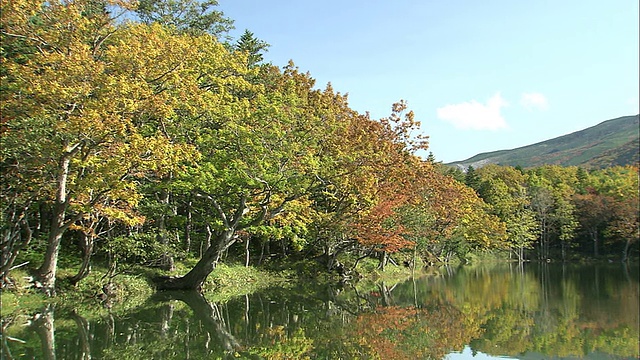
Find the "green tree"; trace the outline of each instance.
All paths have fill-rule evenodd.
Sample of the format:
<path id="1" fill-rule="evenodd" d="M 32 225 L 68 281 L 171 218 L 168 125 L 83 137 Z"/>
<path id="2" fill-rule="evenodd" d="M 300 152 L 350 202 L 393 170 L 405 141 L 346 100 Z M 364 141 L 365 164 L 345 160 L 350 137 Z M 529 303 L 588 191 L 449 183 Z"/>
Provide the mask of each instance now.
<path id="1" fill-rule="evenodd" d="M 229 31 L 233 29 L 233 21 L 225 17 L 223 12 L 215 9 L 219 4 L 217 0 L 139 0 L 135 11 L 142 23 L 149 24 L 157 23 L 174 28 L 179 31 L 199 35 L 205 33 L 213 35 L 219 38 L 224 36 Z"/>
<path id="2" fill-rule="evenodd" d="M 611 211 L 611 220 L 608 224 L 605 233 L 610 243 L 615 244 L 621 244 L 622 260 L 627 261 L 631 247 L 637 242 L 640 234 L 639 224 L 638 176 L 638 167 L 626 166 L 628 167 L 614 167 L 602 171 L 603 175 L 607 178 L 601 189 L 609 196 L 612 202 Z"/>
<path id="3" fill-rule="evenodd" d="M 572 242 L 575 237 L 575 231 L 577 227 L 577 222 L 575 214 L 575 207 L 570 200 L 578 188 L 579 181 L 578 177 L 579 169 L 574 167 L 562 167 L 554 165 L 547 165 L 532 169 L 527 172 L 527 187 L 531 197 L 531 206 L 540 225 L 540 246 L 539 251 L 540 259 L 548 259 L 552 257 L 550 249 L 554 246 L 560 246 L 563 260 L 566 259 L 568 248 L 572 246 Z"/>
<path id="4" fill-rule="evenodd" d="M 263 61 L 263 52 L 267 51 L 269 44 L 255 37 L 253 33 L 247 29 L 246 29 L 239 39 L 237 41 L 234 46 L 234 50 L 248 53 L 248 66 L 251 67 L 255 66 L 259 64 Z"/>
<path id="5" fill-rule="evenodd" d="M 350 125 L 346 116 L 343 123 L 337 121 L 338 112 L 346 109 L 344 99 L 329 88 L 323 91 L 313 89 L 313 80 L 308 75 L 300 74 L 291 63 L 282 73 L 269 66 L 252 71 L 261 71 L 264 82 L 238 91 L 237 87 L 232 87 L 224 108 L 212 103 L 218 113 L 212 114 L 212 125 L 199 124 L 193 143 L 203 156 L 198 164 L 190 167 L 176 180 L 181 192 L 192 194 L 195 200 L 194 206 L 215 211 L 202 211 L 199 215 L 213 234 L 211 243 L 197 263 L 188 273 L 180 277 L 159 279 L 159 287 L 167 289 L 198 289 L 212 270 L 216 267 L 225 251 L 237 242 L 239 230 L 251 235 L 282 238 L 284 227 L 289 227 L 289 234 L 295 239 L 295 231 L 290 231 L 301 205 L 327 184 L 330 179 L 322 172 L 339 171 L 328 163 L 332 145 L 339 143 L 334 138 L 341 127 Z"/>
<path id="6" fill-rule="evenodd" d="M 525 249 L 532 248 L 534 241 L 538 238 L 539 228 L 533 212 L 530 207 L 530 200 L 525 187 L 525 176 L 513 167 L 489 165 L 481 168 L 478 172 L 482 181 L 480 192 L 481 197 L 492 206 L 492 213 L 505 223 L 508 240 L 512 249 L 520 261 L 524 261 Z"/>
<path id="7" fill-rule="evenodd" d="M 465 174 L 464 181 L 465 184 L 476 191 L 480 190 L 481 181 L 473 166 L 470 165 L 467 169 Z"/>

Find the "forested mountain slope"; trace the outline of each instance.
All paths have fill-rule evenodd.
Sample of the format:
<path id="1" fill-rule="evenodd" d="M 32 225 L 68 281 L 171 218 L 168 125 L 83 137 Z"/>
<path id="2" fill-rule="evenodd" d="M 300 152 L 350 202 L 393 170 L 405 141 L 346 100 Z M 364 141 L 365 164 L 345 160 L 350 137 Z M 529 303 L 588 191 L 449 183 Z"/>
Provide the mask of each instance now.
<path id="1" fill-rule="evenodd" d="M 509 150 L 503 150 L 479 154 L 466 160 L 447 164 L 465 169 L 469 166 L 476 168 L 489 164 L 495 164 L 528 167 L 534 167 L 549 164 L 568 166 L 580 166 L 588 168 L 603 168 L 611 166 L 637 164 L 639 160 L 639 115 L 634 115 L 608 120 L 592 127 L 552 139 L 526 146 Z"/>

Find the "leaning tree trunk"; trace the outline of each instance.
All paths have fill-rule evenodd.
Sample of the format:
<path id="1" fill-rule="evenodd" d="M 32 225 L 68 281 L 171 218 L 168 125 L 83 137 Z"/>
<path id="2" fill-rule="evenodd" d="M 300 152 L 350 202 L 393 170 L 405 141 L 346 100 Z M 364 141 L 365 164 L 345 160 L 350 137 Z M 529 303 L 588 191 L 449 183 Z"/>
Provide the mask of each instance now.
<path id="1" fill-rule="evenodd" d="M 185 275 L 181 277 L 160 277 L 156 279 L 157 290 L 195 290 L 200 291 L 207 277 L 216 267 L 222 256 L 237 240 L 236 231 L 242 229 L 240 222 L 245 214 L 248 210 L 246 205 L 247 195 L 241 195 L 233 215 L 229 218 L 214 197 L 205 193 L 198 193 L 196 195 L 210 200 L 212 205 L 218 212 L 223 223 L 224 230 L 216 234 L 216 238 L 213 244 L 208 247 L 196 265 Z M 267 206 L 270 196 L 268 192 L 266 196 L 261 204 L 262 208 L 261 212 L 251 221 L 245 226 L 253 226 L 258 224 L 265 219 L 267 211 Z M 211 226 L 207 224 L 208 230 Z"/>
<path id="2" fill-rule="evenodd" d="M 70 282 L 74 285 L 76 285 L 90 274 L 91 268 L 91 264 L 90 262 L 95 242 L 94 235 L 83 231 L 81 235 L 82 262 L 77 274 L 70 278 Z"/>
<path id="3" fill-rule="evenodd" d="M 38 270 L 38 276 L 44 290 L 47 295 L 51 296 L 55 296 L 55 286 L 57 266 L 58 255 L 60 247 L 60 243 L 64 230 L 55 218 L 52 223 L 48 239 L 48 243 L 43 264 L 41 266 Z M 64 217 L 64 212 L 59 215 Z"/>
<path id="4" fill-rule="evenodd" d="M 234 235 L 235 229 L 229 229 L 217 235 L 215 243 L 208 248 L 198 262 L 188 273 L 181 277 L 161 277 L 156 279 L 156 285 L 158 290 L 195 290 L 200 291 L 207 277 L 216 267 L 222 255 L 235 241 Z"/>

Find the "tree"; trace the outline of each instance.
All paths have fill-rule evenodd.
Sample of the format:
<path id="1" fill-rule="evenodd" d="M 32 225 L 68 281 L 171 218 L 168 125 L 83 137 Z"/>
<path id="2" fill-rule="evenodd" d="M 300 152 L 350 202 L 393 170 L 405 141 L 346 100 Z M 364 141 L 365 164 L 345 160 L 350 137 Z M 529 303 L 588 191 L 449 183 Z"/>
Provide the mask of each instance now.
<path id="1" fill-rule="evenodd" d="M 531 197 L 531 208 L 535 211 L 537 220 L 540 226 L 540 242 L 539 255 L 542 260 L 551 258 L 550 249 L 553 245 L 559 243 L 563 260 L 566 259 L 566 251 L 575 236 L 575 230 L 577 226 L 577 221 L 575 215 L 575 208 L 570 200 L 573 195 L 579 187 L 579 169 L 574 167 L 562 167 L 555 165 L 547 165 L 529 170 L 526 174 L 528 191 Z"/>
<path id="2" fill-rule="evenodd" d="M 415 156 L 416 151 L 427 149 L 427 139 L 421 135 L 412 134 L 420 127 L 412 111 L 407 111 L 407 105 L 403 100 L 392 105 L 392 112 L 389 118 L 383 118 L 377 123 L 372 122 L 366 117 L 361 117 L 362 122 L 358 131 L 358 137 L 348 139 L 357 139 L 354 147 L 360 151 L 363 144 L 368 151 L 354 154 L 362 162 L 359 167 L 370 171 L 361 173 L 366 179 L 356 180 L 355 184 L 374 184 L 366 190 L 373 191 L 372 195 L 373 206 L 363 211 L 353 224 L 351 229 L 359 244 L 380 255 L 380 265 L 383 270 L 389 254 L 414 245 L 402 235 L 404 230 L 397 212 L 400 207 L 416 200 L 416 191 L 419 187 L 418 183 L 426 171 L 432 171 L 432 164 L 428 161 L 424 162 Z M 360 137 L 362 129 L 367 129 L 368 137 Z M 365 187 L 357 189 L 356 194 L 362 194 Z"/>
<path id="3" fill-rule="evenodd" d="M 405 236 L 415 243 L 414 256 L 421 255 L 427 263 L 436 262 L 447 262 L 456 254 L 462 261 L 466 261 L 466 255 L 472 250 L 477 250 L 501 247 L 505 235 L 504 224 L 500 222 L 498 218 L 490 214 L 488 205 L 479 197 L 475 191 L 448 175 L 441 173 L 438 169 L 428 166 L 419 174 L 422 178 L 410 180 L 411 185 L 404 188 L 418 187 L 412 193 L 415 198 L 401 209 L 401 223 L 405 228 Z"/>
<path id="4" fill-rule="evenodd" d="M 262 52 L 267 51 L 269 44 L 263 41 L 256 38 L 252 32 L 246 29 L 239 39 L 237 41 L 234 47 L 234 50 L 242 52 L 246 52 L 248 55 L 248 66 L 252 67 L 257 65 L 263 61 L 263 57 Z"/>
<path id="5" fill-rule="evenodd" d="M 201 123 L 195 133 L 193 144 L 203 156 L 198 164 L 190 167 L 177 180 L 176 186 L 184 193 L 192 194 L 195 200 L 193 206 L 212 209 L 216 212 L 200 212 L 203 222 L 213 231 L 212 242 L 196 265 L 184 276 L 158 279 L 158 286 L 163 289 L 199 289 L 210 272 L 216 267 L 224 252 L 238 241 L 238 231 L 249 234 L 276 234 L 288 222 L 295 221 L 290 215 L 285 223 L 280 218 L 298 209 L 300 203 L 326 184 L 327 178 L 322 175 L 322 163 L 328 155 L 325 150 L 334 140 L 333 127 L 338 128 L 343 125 L 335 122 L 336 113 L 344 108 L 344 98 L 334 95 L 330 88 L 324 91 L 313 90 L 313 81 L 308 75 L 300 74 L 291 63 L 282 73 L 269 66 L 252 71 L 262 71 L 263 83 L 239 91 L 233 86 L 225 108 L 218 107 L 210 125 Z"/>
<path id="6" fill-rule="evenodd" d="M 615 167 L 604 170 L 600 173 L 605 177 L 602 182 L 601 190 L 607 194 L 611 202 L 611 208 L 610 221 L 607 225 L 605 232 L 613 243 L 622 243 L 622 261 L 627 261 L 631 246 L 638 241 L 640 232 L 639 227 L 639 221 L 638 178 L 638 167 L 626 166 L 628 167 Z"/>
<path id="7" fill-rule="evenodd" d="M 549 252 L 551 229 L 551 219 L 554 203 L 553 195 L 550 189 L 544 186 L 531 187 L 529 191 L 531 194 L 531 207 L 534 212 L 539 223 L 540 239 L 540 256 L 541 260 L 549 259 Z"/>
<path id="8" fill-rule="evenodd" d="M 233 21 L 225 17 L 223 12 L 213 9 L 218 6 L 218 0 L 207 0 L 203 1 L 195 0 L 140 0 L 135 11 L 142 23 L 149 24 L 156 23 L 173 28 L 180 32 L 184 32 L 196 35 L 209 34 L 219 38 L 225 34 L 233 28 Z"/>
<path id="9" fill-rule="evenodd" d="M 367 249 L 366 256 L 375 252 L 381 254 L 380 266 L 383 270 L 387 261 L 386 256 L 403 249 L 413 247 L 414 243 L 406 239 L 404 235 L 405 228 L 400 222 L 397 211 L 400 206 L 407 201 L 407 194 L 389 192 L 386 194 L 393 194 L 392 198 L 384 197 L 357 222 L 353 226 L 354 234 L 360 245 Z"/>
<path id="10" fill-rule="evenodd" d="M 580 225 L 588 234 L 593 243 L 593 257 L 600 257 L 600 247 L 601 237 L 604 230 L 611 217 L 611 207 L 612 199 L 607 196 L 598 194 L 594 189 L 590 189 L 587 194 L 575 194 L 572 200 L 576 207 L 578 218 Z"/>
<path id="11" fill-rule="evenodd" d="M 576 237 L 576 230 L 578 227 L 578 221 L 576 217 L 576 209 L 570 198 L 563 198 L 565 197 L 557 199 L 555 211 L 552 220 L 557 230 L 558 238 L 561 244 L 561 252 L 563 261 L 566 260 L 568 248 L 572 247 L 574 238 Z"/>
<path id="12" fill-rule="evenodd" d="M 466 185 L 475 190 L 478 191 L 480 187 L 480 179 L 474 167 L 470 165 L 467 169 L 464 180 L 465 185 Z"/>
<path id="13" fill-rule="evenodd" d="M 538 235 L 538 225 L 536 221 L 534 212 L 530 209 L 530 201 L 525 186 L 525 177 L 521 172 L 512 167 L 489 165 L 481 168 L 478 172 L 482 180 L 480 195 L 486 202 L 492 206 L 492 213 L 505 223 L 508 239 L 510 246 L 520 261 L 524 260 L 524 250 L 531 248 Z"/>
<path id="14" fill-rule="evenodd" d="M 141 197 L 137 189 L 137 179 L 149 172 L 171 172 L 179 162 L 193 159 L 192 147 L 172 143 L 162 132 L 149 130 L 163 128 L 163 120 L 171 117 L 171 102 L 184 102 L 178 97 L 168 95 L 183 93 L 185 83 L 174 76 L 178 70 L 174 65 L 162 66 L 173 59 L 180 62 L 185 38 L 178 38 L 155 51 L 171 47 L 174 57 L 159 59 L 154 51 L 144 53 L 133 50 L 131 40 L 167 36 L 163 29 L 140 26 L 119 27 L 114 25 L 110 13 L 86 12 L 95 4 L 89 0 L 69 3 L 38 3 L 17 1 L 9 3 L 3 8 L 2 29 L 6 41 L 27 41 L 37 50 L 27 62 L 7 61 L 5 78 L 12 90 L 3 94 L 2 112 L 6 119 L 3 141 L 19 144 L 18 158 L 3 158 L 3 163 L 16 162 L 30 167 L 26 172 L 34 177 L 14 179 L 39 189 L 37 196 L 50 210 L 50 226 L 47 237 L 48 247 L 38 274 L 47 293 L 54 294 L 57 261 L 61 238 L 67 229 L 101 203 L 103 214 L 132 223 L 140 222 L 140 218 L 129 215 Z M 27 159 L 37 148 L 38 154 L 36 162 Z M 25 143 L 20 139 L 33 138 L 33 143 Z M 167 86 L 171 84 L 176 85 L 171 91 Z"/>

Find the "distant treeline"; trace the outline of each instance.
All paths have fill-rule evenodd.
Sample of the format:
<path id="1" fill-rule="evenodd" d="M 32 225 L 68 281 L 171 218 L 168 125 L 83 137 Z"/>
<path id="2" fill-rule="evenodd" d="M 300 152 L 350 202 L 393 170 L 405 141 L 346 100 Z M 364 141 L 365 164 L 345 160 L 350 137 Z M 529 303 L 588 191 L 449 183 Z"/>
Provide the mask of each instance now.
<path id="1" fill-rule="evenodd" d="M 474 189 L 484 201 L 492 207 L 491 212 L 507 225 L 510 246 L 518 257 L 542 260 L 565 260 L 588 255 L 597 258 L 604 256 L 626 261 L 633 249 L 633 255 L 637 257 L 639 204 L 638 199 L 638 166 L 614 167 L 591 171 L 578 167 L 565 167 L 549 165 L 524 170 L 519 167 L 489 165 L 476 170 L 470 166 L 465 173 L 458 170 L 445 170 L 459 181 Z"/>

